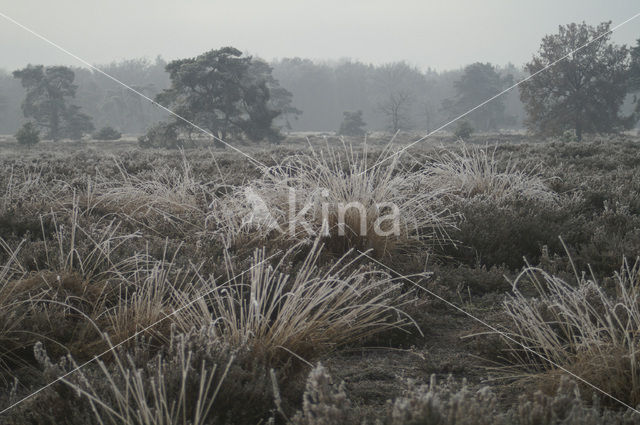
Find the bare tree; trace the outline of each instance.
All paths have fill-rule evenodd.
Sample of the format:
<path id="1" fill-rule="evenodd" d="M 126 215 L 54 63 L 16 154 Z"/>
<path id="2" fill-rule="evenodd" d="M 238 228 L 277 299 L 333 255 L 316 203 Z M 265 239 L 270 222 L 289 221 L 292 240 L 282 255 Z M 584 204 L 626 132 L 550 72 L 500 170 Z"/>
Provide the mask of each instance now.
<path id="1" fill-rule="evenodd" d="M 409 117 L 410 107 L 413 102 L 413 98 L 410 92 L 403 90 L 394 92 L 391 92 L 387 98 L 378 105 L 379 111 L 384 114 L 388 122 L 388 128 L 394 133 L 401 129 L 410 127 L 410 121 Z"/>

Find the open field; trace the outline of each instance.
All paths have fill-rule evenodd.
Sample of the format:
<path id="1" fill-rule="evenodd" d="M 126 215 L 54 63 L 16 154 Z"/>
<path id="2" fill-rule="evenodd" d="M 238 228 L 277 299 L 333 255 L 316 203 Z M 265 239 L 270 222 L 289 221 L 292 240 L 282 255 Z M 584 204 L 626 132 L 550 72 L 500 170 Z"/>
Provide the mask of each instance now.
<path id="1" fill-rule="evenodd" d="M 640 424 L 640 415 L 622 405 L 640 406 L 640 196 L 640 136 L 589 137 L 581 143 L 534 139 L 522 134 L 474 135 L 466 145 L 446 136 L 429 139 L 399 157 L 393 153 L 414 138 L 403 133 L 389 146 L 389 136 L 378 135 L 367 140 L 316 136 L 290 138 L 278 146 L 242 146 L 262 167 L 231 151 L 204 147 L 182 150 L 139 149 L 133 137 L 116 142 L 44 142 L 29 150 L 18 147 L 10 137 L 0 138 L 0 406 L 0 410 L 21 402 L 0 415 L 0 424 L 244 424 L 265 423 L 322 424 Z M 397 232 L 378 219 L 396 207 Z M 336 206 L 352 202 L 362 206 L 341 216 Z M 22 402 L 23 398 L 62 376 L 60 380 Z"/>

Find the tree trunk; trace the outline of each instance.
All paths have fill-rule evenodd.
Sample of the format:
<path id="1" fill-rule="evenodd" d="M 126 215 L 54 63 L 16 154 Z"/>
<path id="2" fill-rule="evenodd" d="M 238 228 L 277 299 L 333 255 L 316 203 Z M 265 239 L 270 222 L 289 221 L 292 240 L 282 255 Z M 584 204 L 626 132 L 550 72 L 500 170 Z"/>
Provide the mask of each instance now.
<path id="1" fill-rule="evenodd" d="M 49 128 L 49 132 L 51 139 L 55 142 L 59 140 L 60 132 L 60 115 L 58 107 L 55 103 L 51 107 L 51 115 Z"/>
<path id="2" fill-rule="evenodd" d="M 577 141 L 582 141 L 583 130 L 582 129 L 582 124 L 579 120 L 578 122 L 577 120 L 575 128 L 576 136 Z"/>

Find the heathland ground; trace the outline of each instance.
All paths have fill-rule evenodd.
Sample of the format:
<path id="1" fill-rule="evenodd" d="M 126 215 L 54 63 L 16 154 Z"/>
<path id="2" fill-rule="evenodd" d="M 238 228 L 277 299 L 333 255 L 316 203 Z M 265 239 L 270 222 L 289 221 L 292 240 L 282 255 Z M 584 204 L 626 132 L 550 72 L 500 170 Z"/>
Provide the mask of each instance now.
<path id="1" fill-rule="evenodd" d="M 349 140 L 315 134 L 293 137 L 274 147 L 239 145 L 260 164 L 231 151 L 202 146 L 183 150 L 139 149 L 134 140 L 42 143 L 31 149 L 19 148 L 9 136 L 0 141 L 0 409 L 21 402 L 0 415 L 0 424 L 235 424 L 276 423 L 315 424 L 552 424 L 639 423 L 640 414 L 623 407 L 640 405 L 640 265 L 640 139 L 635 135 L 594 136 L 582 141 L 533 138 L 519 134 L 475 135 L 464 143 L 449 136 L 430 137 L 400 156 L 393 153 L 414 139 L 412 135 Z M 397 207 L 397 232 L 374 233 L 374 220 L 394 209 L 384 203 Z M 351 202 L 363 205 L 340 218 L 335 206 Z M 20 400 L 61 376 L 65 377 L 28 399 Z M 572 374 L 616 398 L 612 399 Z M 68 374 L 97 355 L 101 357 Z"/>

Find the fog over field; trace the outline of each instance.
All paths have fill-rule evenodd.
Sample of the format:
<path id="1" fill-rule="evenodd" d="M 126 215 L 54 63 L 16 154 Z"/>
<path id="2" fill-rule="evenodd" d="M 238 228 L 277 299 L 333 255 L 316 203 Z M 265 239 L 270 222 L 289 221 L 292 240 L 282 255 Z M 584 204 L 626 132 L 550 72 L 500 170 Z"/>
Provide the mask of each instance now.
<path id="1" fill-rule="evenodd" d="M 166 0 L 132 2 L 117 0 L 105 3 L 77 0 L 62 0 L 54 3 L 35 0 L 15 2 L 4 0 L 0 11 L 34 29 L 91 63 L 103 63 L 141 57 L 152 59 L 161 54 L 167 60 L 194 56 L 211 48 L 230 45 L 268 60 L 291 57 L 300 57 L 321 60 L 348 58 L 374 64 L 405 61 L 424 70 L 430 67 L 439 71 L 456 69 L 477 61 L 499 64 L 513 63 L 519 66 L 529 60 L 544 35 L 555 31 L 560 24 L 584 21 L 594 23 L 610 20 L 617 24 L 639 11 L 635 0 L 600 1 L 596 0 L 543 0 L 534 2 L 495 0 L 481 2 L 469 0 L 443 2 L 412 0 L 393 2 L 381 0 L 361 1 L 310 1 L 280 0 L 273 2 L 246 0 L 231 2 L 196 0 L 181 2 Z M 33 63 L 80 65 L 70 58 L 17 27 L 7 23 L 0 26 L 0 38 L 3 42 L 0 68 L 11 70 Z M 613 36 L 614 42 L 630 44 L 638 37 L 638 23 L 620 29 Z"/>
<path id="2" fill-rule="evenodd" d="M 172 60 L 195 56 L 210 49 L 231 46 L 269 63 L 281 86 L 293 94 L 292 105 L 303 113 L 287 123 L 295 131 L 330 131 L 339 128 L 343 111 L 361 110 L 369 130 L 384 130 L 389 126 L 379 106 L 390 89 L 416 93 L 407 110 L 406 128 L 427 132 L 448 121 L 452 114 L 441 105 L 456 95 L 454 84 L 466 66 L 479 62 L 493 64 L 506 81 L 496 87 L 502 89 L 526 76 L 523 66 L 538 48 L 540 39 L 563 23 L 584 21 L 593 24 L 609 20 L 615 25 L 633 16 L 634 1 L 618 1 L 607 4 L 598 1 L 534 2 L 491 1 L 482 3 L 467 1 L 441 3 L 410 1 L 393 4 L 385 1 L 357 2 L 279 2 L 274 5 L 248 1 L 230 4 L 195 0 L 184 4 L 166 1 L 132 3 L 117 1 L 99 5 L 89 2 L 65 0 L 54 4 L 37 1 L 12 2 L 3 7 L 2 12 L 89 63 L 97 65 L 125 83 L 136 87 L 152 98 L 170 85 L 164 66 Z M 0 39 L 4 40 L 0 62 L 0 133 L 14 133 L 23 121 L 20 105 L 24 92 L 9 73 L 28 64 L 67 65 L 76 69 L 77 103 L 92 116 L 97 126 L 113 126 L 127 133 L 140 133 L 163 116 L 161 112 L 103 76 L 90 72 L 84 64 L 3 18 L 4 23 L 0 28 Z M 517 89 L 503 96 L 510 117 L 497 127 L 519 129 L 524 127 L 524 113 Z M 634 44 L 639 24 L 632 22 L 614 31 L 610 39 L 619 44 Z M 384 69 L 399 63 L 408 69 L 400 72 Z M 485 100 L 480 93 L 477 104 Z M 633 107 L 627 101 L 626 112 Z"/>
<path id="3" fill-rule="evenodd" d="M 640 425 L 640 7 L 633 1 L 341 1 L 129 1 L 0 1 L 0 425 L 254 425 Z"/>

